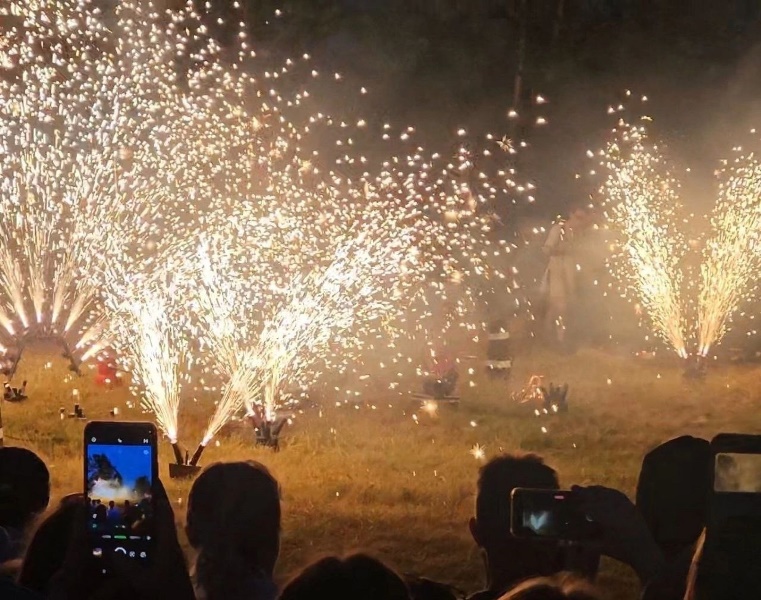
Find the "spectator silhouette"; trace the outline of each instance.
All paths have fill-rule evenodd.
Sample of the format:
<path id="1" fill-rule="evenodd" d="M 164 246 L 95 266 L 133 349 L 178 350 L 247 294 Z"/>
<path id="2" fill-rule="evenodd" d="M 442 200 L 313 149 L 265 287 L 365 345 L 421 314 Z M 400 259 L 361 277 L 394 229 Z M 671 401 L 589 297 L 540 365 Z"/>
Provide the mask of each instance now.
<path id="1" fill-rule="evenodd" d="M 478 484 L 475 517 L 470 519 L 470 530 L 474 540 L 483 551 L 487 578 L 487 589 L 472 596 L 469 600 L 495 600 L 518 582 L 531 577 L 551 575 L 558 570 L 560 556 L 558 544 L 550 541 L 514 538 L 510 532 L 510 507 L 512 490 L 519 487 L 542 489 L 557 489 L 559 485 L 556 472 L 535 455 L 517 456 L 504 455 L 493 459 L 481 468 Z"/>
<path id="2" fill-rule="evenodd" d="M 79 494 L 73 494 L 63 498 L 57 509 L 42 522 L 34 534 L 29 544 L 18 578 L 19 584 L 46 596 L 51 592 L 50 585 L 54 576 L 61 568 L 64 562 L 68 544 L 73 532 L 73 528 L 78 521 L 82 504 L 83 496 Z"/>
<path id="3" fill-rule="evenodd" d="M 0 447 L 0 563 L 19 560 L 23 551 L 23 542 L 24 534 L 36 517 L 46 509 L 49 501 L 50 485 L 49 472 L 43 461 L 34 453 L 27 449 L 14 447 Z"/>
<path id="4" fill-rule="evenodd" d="M 116 506 L 114 500 L 109 501 L 107 514 L 107 518 L 109 525 L 115 525 L 121 523 L 121 514 L 119 510 Z"/>
<path id="5" fill-rule="evenodd" d="M 636 493 L 636 505 L 646 522 L 656 542 L 662 550 L 667 560 L 673 560 L 682 552 L 691 551 L 706 523 L 706 503 L 710 482 L 710 466 L 711 455 L 709 442 L 703 439 L 683 436 L 664 443 L 647 454 L 643 460 Z"/>
<path id="6" fill-rule="evenodd" d="M 98 502 L 95 508 L 95 519 L 98 524 L 104 524 L 107 520 L 107 509 L 105 505 L 100 502 Z"/>
<path id="7" fill-rule="evenodd" d="M 45 510 L 48 504 L 50 487 L 49 472 L 43 461 L 34 453 L 26 449 L 14 447 L 0 447 L 0 562 L 2 569 L 0 576 L 0 598 L 11 600 L 21 600 L 38 598 L 37 594 L 19 587 L 11 578 L 19 567 L 19 560 L 23 551 L 23 541 L 26 532 L 36 517 Z"/>
<path id="8" fill-rule="evenodd" d="M 217 463 L 206 468 L 193 484 L 188 498 L 187 527 L 188 540 L 198 554 L 195 565 L 195 577 L 198 597 L 208 600 L 270 600 L 278 596 L 272 577 L 279 552 L 281 515 L 279 485 L 267 468 L 256 462 L 247 462 Z"/>
<path id="9" fill-rule="evenodd" d="M 94 557 L 86 526 L 87 515 L 83 502 L 76 512 L 74 527 L 65 551 L 65 560 L 50 585 L 52 591 L 47 597 L 52 600 L 133 600 L 137 599 L 196 600 L 182 550 L 178 540 L 174 512 L 161 481 L 157 477 L 153 482 L 155 544 L 152 559 L 146 562 L 135 560 L 119 554 L 112 554 L 110 562 L 111 573 L 106 577 L 101 576 L 103 565 L 100 559 Z"/>
<path id="10" fill-rule="evenodd" d="M 522 583 L 503 596 L 500 600 L 599 600 L 600 598 L 593 587 L 583 580 L 568 573 L 546 578 L 534 578 Z"/>
<path id="11" fill-rule="evenodd" d="M 280 600 L 311 600 L 323 598 L 333 600 L 410 600 L 410 593 L 401 577 L 380 561 L 364 554 L 354 554 L 343 559 L 335 557 L 326 557 L 308 566 L 285 586 L 280 596 Z"/>
<path id="12" fill-rule="evenodd" d="M 139 510 L 136 505 L 132 504 L 129 500 L 125 500 L 123 509 L 122 520 L 123 525 L 128 529 L 131 529 L 135 523 L 140 518 L 139 514 Z"/>

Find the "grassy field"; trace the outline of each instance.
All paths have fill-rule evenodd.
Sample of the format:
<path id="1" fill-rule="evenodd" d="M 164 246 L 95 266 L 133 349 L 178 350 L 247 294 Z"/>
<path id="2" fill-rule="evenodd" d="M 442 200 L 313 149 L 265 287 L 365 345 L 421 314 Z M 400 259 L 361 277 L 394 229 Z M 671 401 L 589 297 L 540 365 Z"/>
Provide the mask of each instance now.
<path id="1" fill-rule="evenodd" d="M 282 578 L 318 555 L 366 548 L 403 570 L 453 583 L 467 591 L 477 590 L 484 583 L 480 556 L 468 534 L 467 522 L 472 513 L 474 489 L 480 462 L 469 453 L 474 444 L 484 445 L 487 458 L 502 452 L 533 452 L 541 454 L 560 474 L 563 485 L 601 483 L 633 493 L 643 452 L 668 438 L 685 433 L 707 437 L 721 431 L 761 432 L 761 389 L 757 384 L 761 371 L 749 366 L 714 366 L 704 382 L 685 381 L 678 366 L 669 360 L 641 362 L 598 351 L 583 351 L 571 358 L 535 353 L 518 358 L 512 382 L 477 381 L 476 387 L 464 386 L 460 407 L 441 406 L 435 416 L 420 410 L 418 403 L 379 393 L 371 406 L 351 407 L 324 401 L 322 410 L 311 409 L 298 416 L 280 453 L 254 448 L 250 429 L 230 429 L 208 448 L 201 462 L 251 458 L 267 463 L 282 484 L 284 509 L 284 536 L 279 573 Z M 47 348 L 26 354 L 14 382 L 29 379 L 29 399 L 22 404 L 3 403 L 6 444 L 28 446 L 41 454 L 51 469 L 55 497 L 80 490 L 82 422 L 58 417 L 60 406 L 70 411 L 75 400 L 80 401 L 89 419 L 110 419 L 109 410 L 119 406 L 121 420 L 147 419 L 138 408 L 128 408 L 130 397 L 127 389 L 104 390 L 93 385 L 94 370 L 79 378 L 67 375 L 65 362 Z M 521 387 L 532 373 L 543 374 L 550 381 L 571 384 L 569 414 L 538 419 L 528 407 L 511 401 L 509 391 Z M 635 598 L 638 591 L 631 574 L 625 567 L 606 562 L 601 582 L 614 598 Z M 203 401 L 191 402 L 182 410 L 182 436 L 192 453 L 210 411 Z M 180 522 L 190 483 L 168 480 L 167 467 L 172 450 L 163 444 L 160 455 L 161 469 Z"/>

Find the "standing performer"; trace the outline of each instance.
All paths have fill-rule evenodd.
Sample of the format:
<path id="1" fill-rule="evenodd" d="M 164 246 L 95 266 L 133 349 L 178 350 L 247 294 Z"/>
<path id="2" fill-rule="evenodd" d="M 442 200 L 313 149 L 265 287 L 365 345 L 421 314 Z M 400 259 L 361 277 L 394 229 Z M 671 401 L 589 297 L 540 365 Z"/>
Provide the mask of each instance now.
<path id="1" fill-rule="evenodd" d="M 544 319 L 545 334 L 550 341 L 559 343 L 562 349 L 568 349 L 567 330 L 572 324 L 574 305 L 577 300 L 577 260 L 575 254 L 576 237 L 586 224 L 589 209 L 582 204 L 571 204 L 567 220 L 561 220 L 551 228 L 543 248 L 544 253 L 550 258 L 543 279 L 541 289 L 546 301 L 546 311 Z"/>

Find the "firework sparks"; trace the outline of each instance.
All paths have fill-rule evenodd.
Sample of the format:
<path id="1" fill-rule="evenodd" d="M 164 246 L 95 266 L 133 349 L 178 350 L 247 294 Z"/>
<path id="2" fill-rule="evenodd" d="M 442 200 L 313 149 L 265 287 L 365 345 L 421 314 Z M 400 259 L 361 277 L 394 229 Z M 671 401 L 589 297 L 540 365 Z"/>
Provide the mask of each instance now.
<path id="1" fill-rule="evenodd" d="M 658 335 L 682 357 L 687 357 L 685 334 L 685 317 L 681 297 L 682 273 L 679 264 L 687 246 L 674 225 L 674 215 L 678 204 L 677 185 L 666 169 L 657 147 L 648 141 L 645 126 L 632 126 L 621 121 L 616 131 L 618 139 L 608 145 L 603 155 L 603 166 L 607 168 L 608 175 L 601 189 L 610 220 L 623 237 L 622 256 L 628 267 L 619 270 L 628 278 L 626 283 L 634 292 L 649 316 Z"/>
<path id="2" fill-rule="evenodd" d="M 248 414 L 261 411 L 266 419 L 273 418 L 283 398 L 284 384 L 309 386 L 322 371 L 316 365 L 322 363 L 325 370 L 344 371 L 350 361 L 365 358 L 378 339 L 388 338 L 390 348 L 417 330 L 430 340 L 455 325 L 475 302 L 471 288 L 462 282 L 486 279 L 510 292 L 513 284 L 491 260 L 511 250 L 489 239 L 495 225 L 490 213 L 477 208 L 500 194 L 484 173 L 477 175 L 487 196 L 471 192 L 464 174 L 472 170 L 471 155 L 462 148 L 457 154 L 458 163 L 445 163 L 440 171 L 435 166 L 442 158 L 435 153 L 427 163 L 421 150 L 404 163 L 397 160 L 385 163 L 375 179 L 366 178 L 361 188 L 333 174 L 321 192 L 334 200 L 313 224 L 315 236 L 299 235 L 295 259 L 290 258 L 294 244 L 271 244 L 278 237 L 268 234 L 269 243 L 239 246 L 247 264 L 265 248 L 272 254 L 262 270 L 278 284 L 257 279 L 248 287 L 270 292 L 251 299 L 267 317 L 261 323 L 253 355 L 247 354 L 243 365 L 256 374 L 237 374 L 237 383 L 226 388 L 204 438 L 206 444 L 233 413 L 245 405 Z M 213 334 L 213 323 L 224 311 L 215 309 L 213 302 L 200 303 L 209 321 L 207 331 Z M 309 214 L 298 202 L 278 208 L 279 222 L 288 221 L 287 211 Z M 298 275 L 288 278 L 286 273 L 270 272 L 266 265 L 285 261 Z M 432 300 L 451 306 L 444 317 L 431 311 Z M 452 290 L 460 286 L 465 294 L 458 297 Z M 234 355 L 245 351 L 238 343 Z M 444 174 L 433 180 L 430 174 L 438 172 Z M 504 194 L 512 187 L 503 183 Z M 411 325 L 409 314 L 417 317 Z"/>
<path id="3" fill-rule="evenodd" d="M 486 452 L 486 447 L 479 444 L 475 444 L 470 450 L 470 454 L 477 460 L 483 461 L 486 456 L 485 450 Z"/>
<path id="4" fill-rule="evenodd" d="M 307 90 L 288 95 L 273 87 L 310 57 L 261 73 L 241 25 L 237 57 L 226 50 L 227 64 L 192 4 L 172 12 L 159 11 L 151 1 L 125 0 L 106 13 L 86 0 L 14 2 L 0 16 L 22 15 L 4 39 L 28 39 L 19 45 L 0 43 L 0 64 L 15 74 L 0 83 L 2 162 L 3 184 L 0 208 L 13 215 L 0 230 L 0 325 L 11 338 L 33 329 L 70 335 L 72 346 L 86 355 L 110 339 L 138 384 L 143 399 L 171 440 L 176 440 L 180 384 L 189 352 L 198 352 L 224 381 L 221 397 L 203 440 L 206 444 L 241 407 L 273 416 L 291 385 L 309 385 L 325 371 L 344 372 L 376 355 L 396 366 L 414 359 L 399 349 L 419 339 L 425 347 L 450 329 L 476 330 L 478 321 L 471 318 L 486 288 L 498 288 L 509 295 L 516 286 L 513 273 L 504 267 L 511 247 L 496 234 L 507 208 L 523 195 L 531 202 L 533 186 L 516 182 L 515 170 L 506 162 L 524 143 L 491 135 L 471 146 L 466 129 L 458 130 L 455 152 L 427 152 L 414 144 L 414 126 L 396 131 L 397 152 L 376 163 L 359 149 L 377 129 L 364 118 L 338 119 L 313 108 Z M 322 135 L 334 138 L 336 150 L 320 150 Z M 394 127 L 384 125 L 381 139 L 395 137 Z"/>
<path id="5" fill-rule="evenodd" d="M 755 282 L 759 265 L 758 238 L 761 226 L 761 167 L 754 153 L 737 156 L 733 161 L 727 163 L 721 173 L 723 179 L 720 183 L 718 201 L 711 220 L 713 234 L 707 243 L 704 252 L 704 260 L 701 266 L 701 283 L 698 306 L 698 331 L 699 355 L 705 357 L 712 346 L 719 342 L 727 328 L 728 320 L 749 291 L 750 284 Z"/>
<path id="6" fill-rule="evenodd" d="M 113 281 L 114 294 L 105 300 L 109 311 L 109 323 L 118 357 L 123 368 L 132 374 L 132 392 L 141 399 L 141 406 L 155 416 L 157 423 L 173 445 L 178 442 L 178 415 L 183 384 L 192 366 L 187 333 L 170 308 L 171 291 L 165 292 L 165 286 L 152 286 L 142 281 L 138 287 L 139 291 L 131 291 Z"/>

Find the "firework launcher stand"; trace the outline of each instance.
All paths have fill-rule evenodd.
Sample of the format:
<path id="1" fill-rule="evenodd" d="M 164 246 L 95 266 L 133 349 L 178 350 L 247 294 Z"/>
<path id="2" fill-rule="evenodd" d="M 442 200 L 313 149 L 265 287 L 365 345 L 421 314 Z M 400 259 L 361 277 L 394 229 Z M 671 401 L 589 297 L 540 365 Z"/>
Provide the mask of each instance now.
<path id="1" fill-rule="evenodd" d="M 260 412 L 254 412 L 247 415 L 253 426 L 255 434 L 255 445 L 269 448 L 276 452 L 280 449 L 279 441 L 281 433 L 288 421 L 288 416 L 276 416 L 266 411 Z"/>
<path id="2" fill-rule="evenodd" d="M 171 442 L 174 455 L 175 461 L 169 464 L 169 470 L 170 478 L 175 479 L 188 479 L 193 478 L 199 474 L 201 467 L 197 463 L 205 447 L 203 443 L 199 444 L 192 458 L 189 458 L 187 451 L 183 452 L 177 440 Z"/>
<path id="3" fill-rule="evenodd" d="M 426 372 L 422 387 L 422 393 L 413 393 L 413 398 L 422 401 L 428 401 L 445 402 L 453 404 L 459 403 L 459 396 L 455 395 L 456 388 L 459 377 L 456 359 L 448 349 L 444 348 L 443 350 L 432 355 L 428 360 Z"/>
<path id="4" fill-rule="evenodd" d="M 706 358 L 700 354 L 688 356 L 685 360 L 685 367 L 683 375 L 686 379 L 699 380 L 704 379 L 707 373 L 707 365 Z"/>
<path id="5" fill-rule="evenodd" d="M 60 347 L 62 351 L 62 357 L 66 359 L 69 363 L 69 370 L 78 376 L 82 376 L 81 365 L 81 359 L 75 355 L 74 350 L 63 335 L 51 332 L 43 328 L 31 329 L 27 331 L 21 336 L 13 350 L 7 352 L 0 363 L 0 371 L 11 380 L 14 376 L 20 362 L 26 346 L 30 343 L 42 341 L 47 341 L 52 342 Z"/>

